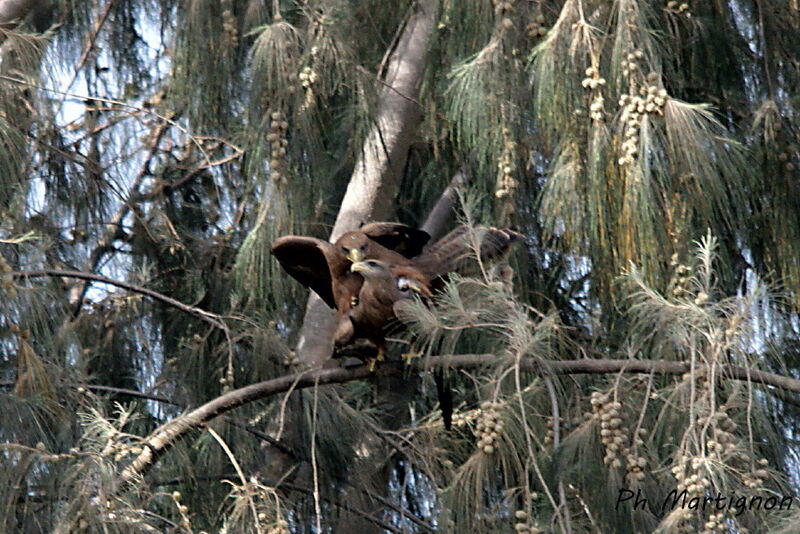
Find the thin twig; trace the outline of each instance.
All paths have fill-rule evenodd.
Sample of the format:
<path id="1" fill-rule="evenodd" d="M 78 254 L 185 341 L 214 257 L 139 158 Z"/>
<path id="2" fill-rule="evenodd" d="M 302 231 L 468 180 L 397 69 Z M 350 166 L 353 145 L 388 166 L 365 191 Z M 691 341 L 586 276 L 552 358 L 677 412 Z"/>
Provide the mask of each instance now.
<path id="1" fill-rule="evenodd" d="M 98 275 L 88 272 L 47 269 L 27 271 L 14 271 L 10 273 L 14 278 L 64 277 L 80 279 L 104 283 L 144 295 L 182 311 L 193 315 L 219 329 L 225 330 L 228 328 L 220 316 L 196 307 L 190 306 L 170 297 L 144 287 Z"/>

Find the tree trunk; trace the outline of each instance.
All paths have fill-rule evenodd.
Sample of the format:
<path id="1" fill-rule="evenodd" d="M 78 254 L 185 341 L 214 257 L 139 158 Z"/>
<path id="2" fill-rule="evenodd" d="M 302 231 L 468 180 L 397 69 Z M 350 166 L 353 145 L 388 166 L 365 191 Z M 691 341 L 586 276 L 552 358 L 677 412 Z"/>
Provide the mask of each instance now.
<path id="1" fill-rule="evenodd" d="M 410 145 L 423 115 L 418 102 L 419 90 L 427 63 L 427 53 L 434 30 L 439 0 L 424 0 L 417 3 L 390 57 L 379 98 L 375 123 L 366 138 L 342 202 L 330 239 L 334 241 L 342 234 L 358 227 L 361 222 L 390 218 Z M 332 350 L 332 337 L 335 326 L 335 314 L 312 292 L 298 340 L 297 353 L 300 360 L 317 366 L 330 357 Z"/>

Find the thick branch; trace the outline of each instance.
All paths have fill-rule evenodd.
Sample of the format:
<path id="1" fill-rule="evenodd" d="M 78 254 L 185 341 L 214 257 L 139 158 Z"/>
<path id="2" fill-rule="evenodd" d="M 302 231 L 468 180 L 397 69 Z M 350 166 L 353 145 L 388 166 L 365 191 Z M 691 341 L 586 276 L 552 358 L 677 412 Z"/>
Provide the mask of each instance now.
<path id="1" fill-rule="evenodd" d="M 359 226 L 362 222 L 384 219 L 390 215 L 399 186 L 408 151 L 422 117 L 422 112 L 418 103 L 419 91 L 427 65 L 428 50 L 434 33 L 439 0 L 421 0 L 414 5 L 414 10 L 401 34 L 388 62 L 382 89 L 379 93 L 374 123 L 364 142 L 339 210 L 330 240 L 334 241 L 342 234 Z M 302 355 L 306 363 L 323 363 L 331 354 L 333 332 L 336 326 L 334 313 L 313 293 L 309 300 L 299 337 L 297 353 Z"/>
<path id="2" fill-rule="evenodd" d="M 432 242 L 442 235 L 447 224 L 453 217 L 453 211 L 458 200 L 458 189 L 462 187 L 469 181 L 466 172 L 466 165 L 462 165 L 452 178 L 450 183 L 431 210 L 421 228 L 429 234 Z"/>
<path id="3" fill-rule="evenodd" d="M 371 373 L 365 365 L 350 369 L 341 368 L 316 369 L 253 384 L 227 393 L 162 426 L 147 438 L 144 450 L 123 472 L 123 479 L 127 480 L 146 471 L 178 440 L 215 417 L 248 403 L 292 390 L 375 377 L 397 375 L 407 372 L 408 368 L 400 362 L 387 362 L 380 365 Z M 689 362 L 656 361 L 642 360 L 585 359 L 569 361 L 544 361 L 531 357 L 520 359 L 520 368 L 543 375 L 554 374 L 584 374 L 639 373 L 662 375 L 678 375 L 691 371 Z M 411 371 L 421 371 L 442 367 L 469 369 L 501 364 L 509 361 L 491 354 L 475 354 L 431 357 L 411 364 Z M 768 372 L 731 365 L 720 365 L 717 370 L 721 375 L 740 380 L 747 380 L 764 385 L 795 393 L 800 393 L 800 380 L 795 379 Z"/>

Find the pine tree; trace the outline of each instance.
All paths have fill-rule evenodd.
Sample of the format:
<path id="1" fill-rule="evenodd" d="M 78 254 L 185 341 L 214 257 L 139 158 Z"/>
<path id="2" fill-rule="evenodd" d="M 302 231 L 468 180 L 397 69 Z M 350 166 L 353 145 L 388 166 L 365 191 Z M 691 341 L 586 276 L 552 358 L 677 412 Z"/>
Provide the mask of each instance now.
<path id="1" fill-rule="evenodd" d="M 793 532 L 799 518 L 781 499 L 797 490 L 798 328 L 800 233 L 798 122 L 795 109 L 800 51 L 800 11 L 794 2 L 696 2 L 632 0 L 346 2 L 258 0 L 97 0 L 93 2 L 0 0 L 0 458 L 0 532 L 564 532 Z M 397 220 L 439 235 L 458 223 L 512 225 L 527 236 L 505 265 L 452 277 L 431 304 L 409 304 L 387 361 L 374 370 L 330 364 L 333 313 L 286 275 L 268 252 L 273 238 L 292 233 L 332 239 L 368 220 Z M 432 370 L 443 370 L 456 394 L 453 430 L 444 431 Z M 412 349 L 422 354 L 408 365 L 398 355 Z"/>

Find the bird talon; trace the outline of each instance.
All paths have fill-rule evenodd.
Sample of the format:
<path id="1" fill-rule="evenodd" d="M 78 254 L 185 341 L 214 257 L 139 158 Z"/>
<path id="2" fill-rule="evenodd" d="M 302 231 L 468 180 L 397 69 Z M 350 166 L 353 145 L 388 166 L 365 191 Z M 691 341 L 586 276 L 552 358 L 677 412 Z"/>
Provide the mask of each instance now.
<path id="1" fill-rule="evenodd" d="M 368 368 L 369 372 L 374 372 L 378 358 L 369 358 L 368 361 Z"/>

